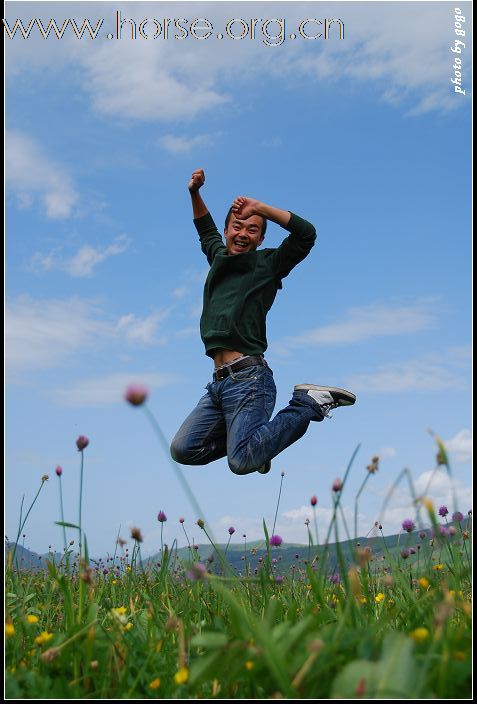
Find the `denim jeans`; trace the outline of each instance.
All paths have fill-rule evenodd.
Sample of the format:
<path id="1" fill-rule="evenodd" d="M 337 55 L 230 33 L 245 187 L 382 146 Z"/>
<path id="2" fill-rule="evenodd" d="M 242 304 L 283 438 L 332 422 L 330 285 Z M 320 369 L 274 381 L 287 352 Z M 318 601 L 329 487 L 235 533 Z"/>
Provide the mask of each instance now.
<path id="1" fill-rule="evenodd" d="M 181 426 L 171 443 L 171 455 L 177 462 L 187 465 L 203 465 L 226 456 L 231 471 L 240 475 L 252 473 L 304 435 L 311 421 L 323 421 L 323 414 L 318 404 L 303 391 L 294 392 L 288 406 L 277 413 L 270 422 L 276 399 L 276 389 L 272 371 L 268 366 L 255 365 L 229 375 L 225 379 L 207 384 L 207 392 Z"/>

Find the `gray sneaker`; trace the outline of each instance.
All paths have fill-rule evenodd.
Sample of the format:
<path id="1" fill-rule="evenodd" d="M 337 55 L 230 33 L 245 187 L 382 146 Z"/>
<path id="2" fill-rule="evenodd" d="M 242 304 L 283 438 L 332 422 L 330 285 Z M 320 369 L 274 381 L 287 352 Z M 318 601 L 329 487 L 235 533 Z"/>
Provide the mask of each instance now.
<path id="1" fill-rule="evenodd" d="M 263 465 L 259 468 L 258 467 L 257 471 L 262 474 L 266 474 L 270 471 L 271 467 L 271 460 L 269 460 Z"/>
<path id="2" fill-rule="evenodd" d="M 331 417 L 329 411 L 340 406 L 346 406 L 353 405 L 356 400 L 356 396 L 350 392 L 340 388 L 314 385 L 312 384 L 301 384 L 294 387 L 294 391 L 301 391 L 307 393 L 320 407 L 324 417 Z"/>

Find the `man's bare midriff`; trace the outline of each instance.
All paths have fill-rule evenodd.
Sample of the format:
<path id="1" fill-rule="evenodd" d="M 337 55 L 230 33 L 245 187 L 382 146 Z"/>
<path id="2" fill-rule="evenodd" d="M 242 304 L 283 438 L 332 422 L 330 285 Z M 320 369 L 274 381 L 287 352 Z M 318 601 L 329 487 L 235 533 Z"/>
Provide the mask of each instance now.
<path id="1" fill-rule="evenodd" d="M 219 367 L 243 356 L 243 352 L 234 351 L 221 348 L 223 349 L 217 349 L 214 355 L 214 362 L 215 368 Z"/>

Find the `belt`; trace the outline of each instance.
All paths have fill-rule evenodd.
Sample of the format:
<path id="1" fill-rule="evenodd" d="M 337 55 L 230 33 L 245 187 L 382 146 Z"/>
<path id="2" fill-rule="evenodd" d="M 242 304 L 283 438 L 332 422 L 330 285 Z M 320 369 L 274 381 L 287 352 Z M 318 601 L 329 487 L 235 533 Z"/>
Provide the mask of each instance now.
<path id="1" fill-rule="evenodd" d="M 217 369 L 213 374 L 213 381 L 219 381 L 227 377 L 232 372 L 234 373 L 251 366 L 260 365 L 268 366 L 267 363 L 262 356 L 249 356 L 244 359 L 241 359 L 231 364 Z"/>

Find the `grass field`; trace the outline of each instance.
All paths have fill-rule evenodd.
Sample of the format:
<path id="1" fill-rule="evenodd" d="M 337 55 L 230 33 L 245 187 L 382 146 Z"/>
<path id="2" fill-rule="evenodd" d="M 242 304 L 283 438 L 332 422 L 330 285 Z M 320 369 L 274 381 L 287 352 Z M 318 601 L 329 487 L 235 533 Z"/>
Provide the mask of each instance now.
<path id="1" fill-rule="evenodd" d="M 132 554 L 119 553 L 113 560 L 98 567 L 90 563 L 85 535 L 79 556 L 67 545 L 59 563 L 49 559 L 46 570 L 20 569 L 16 554 L 19 537 L 45 480 L 24 518 L 21 514 L 17 539 L 8 549 L 6 565 L 6 698 L 165 699 L 210 698 L 471 699 L 471 515 L 454 511 L 451 524 L 439 522 L 441 517 L 429 497 L 416 497 L 416 506 L 425 513 L 434 535 L 416 532 L 413 521 L 403 522 L 403 545 L 388 549 L 385 538 L 368 545 L 348 543 L 346 550 L 325 540 L 320 546 L 313 544 L 312 532 L 300 558 L 291 564 L 280 563 L 281 537 L 269 534 L 265 523 L 262 553 L 254 547 L 245 550 L 242 570 L 229 564 L 226 548 L 213 545 L 214 561 L 200 560 L 192 545 L 185 559 L 180 559 L 175 545 L 161 550 L 159 562 L 142 562 L 140 530 L 136 529 Z M 333 516 L 327 538 L 335 535 L 340 501 L 352 460 L 340 487 L 335 487 Z M 443 444 L 437 439 L 441 463 L 450 469 Z M 207 538 L 210 534 L 206 521 L 197 520 Z"/>

